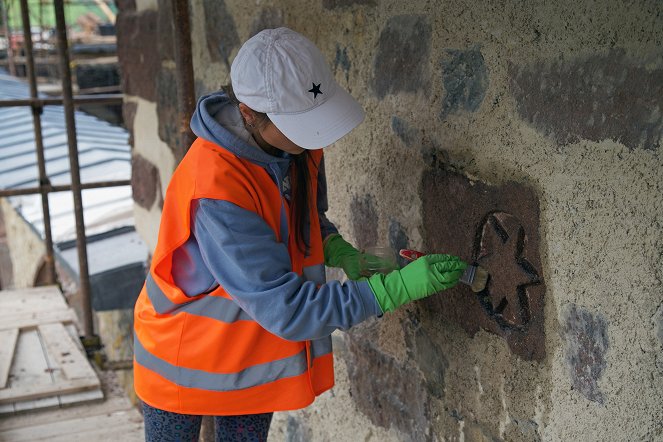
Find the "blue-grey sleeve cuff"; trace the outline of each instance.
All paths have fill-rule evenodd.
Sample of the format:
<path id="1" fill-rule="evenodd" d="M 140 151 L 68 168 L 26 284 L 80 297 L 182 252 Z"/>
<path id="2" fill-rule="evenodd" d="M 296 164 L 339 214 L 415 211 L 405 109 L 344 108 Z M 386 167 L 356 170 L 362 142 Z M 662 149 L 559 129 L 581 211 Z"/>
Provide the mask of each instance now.
<path id="1" fill-rule="evenodd" d="M 359 293 L 366 313 L 366 318 L 373 316 L 381 317 L 384 313 L 381 308 L 377 301 L 376 297 L 366 279 L 356 281 L 350 281 L 350 283 L 354 284 L 357 290 L 357 293 Z"/>

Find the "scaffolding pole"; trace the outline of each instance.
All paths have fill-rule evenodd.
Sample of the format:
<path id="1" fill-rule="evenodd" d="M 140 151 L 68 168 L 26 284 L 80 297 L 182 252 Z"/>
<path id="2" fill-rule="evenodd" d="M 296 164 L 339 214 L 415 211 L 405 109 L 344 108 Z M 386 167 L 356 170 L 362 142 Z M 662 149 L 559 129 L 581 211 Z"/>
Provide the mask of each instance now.
<path id="1" fill-rule="evenodd" d="M 50 181 L 47 175 L 46 170 L 44 148 L 42 134 L 41 116 L 43 108 L 39 106 L 31 106 L 38 164 L 39 184 L 39 191 L 41 197 L 44 226 L 46 253 L 46 282 L 53 285 L 56 281 L 56 277 L 54 253 L 51 225 L 48 193 L 45 187 L 50 186 Z M 31 99 L 34 100 L 38 97 L 31 30 L 30 19 L 27 0 L 21 0 L 20 5 L 23 25 L 24 41 L 24 46 L 26 54 L 26 67 Z"/>
<path id="2" fill-rule="evenodd" d="M 63 102 L 67 132 L 72 191 L 74 202 L 74 209 L 76 229 L 76 238 L 79 267 L 79 274 L 82 308 L 84 319 L 84 341 L 89 343 L 99 340 L 94 333 L 93 313 L 91 303 L 91 292 L 89 276 L 85 229 L 82 200 L 80 175 L 74 109 L 70 61 L 63 0 L 54 0 L 57 39 L 61 73 Z"/>

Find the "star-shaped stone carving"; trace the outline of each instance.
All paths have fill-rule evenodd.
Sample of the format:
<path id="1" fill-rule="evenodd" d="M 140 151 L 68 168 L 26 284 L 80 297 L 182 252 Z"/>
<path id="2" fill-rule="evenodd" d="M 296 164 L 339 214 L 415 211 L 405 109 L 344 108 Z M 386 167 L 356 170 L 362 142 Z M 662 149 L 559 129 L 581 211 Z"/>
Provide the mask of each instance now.
<path id="1" fill-rule="evenodd" d="M 323 94 L 323 93 L 320 89 L 321 83 L 316 85 L 317 84 L 313 83 L 312 82 L 313 88 L 307 91 L 310 92 L 314 94 L 314 99 L 317 98 L 318 93 L 319 94 Z"/>
<path id="2" fill-rule="evenodd" d="M 537 271 L 528 260 L 525 252 L 527 239 L 525 231 L 518 219 L 512 215 L 505 212 L 496 212 L 488 215 L 479 231 L 477 236 L 479 240 L 475 247 L 474 255 L 476 262 L 487 270 L 490 276 L 487 286 L 481 294 L 484 307 L 489 315 L 503 327 L 521 329 L 527 325 L 531 317 L 528 287 L 542 283 Z"/>

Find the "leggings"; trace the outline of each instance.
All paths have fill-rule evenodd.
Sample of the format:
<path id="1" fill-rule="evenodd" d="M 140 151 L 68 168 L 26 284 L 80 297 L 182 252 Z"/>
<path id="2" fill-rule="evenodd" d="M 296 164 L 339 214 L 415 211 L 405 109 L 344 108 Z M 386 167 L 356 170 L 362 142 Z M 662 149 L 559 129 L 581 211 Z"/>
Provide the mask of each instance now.
<path id="1" fill-rule="evenodd" d="M 143 410 L 145 425 L 145 432 L 146 442 L 175 441 L 179 442 L 198 441 L 203 416 L 173 413 L 155 408 L 143 403 Z M 214 417 L 215 425 L 215 441 L 220 442 L 266 442 L 269 428 L 272 419 L 273 413 L 230 416 L 218 416 Z"/>

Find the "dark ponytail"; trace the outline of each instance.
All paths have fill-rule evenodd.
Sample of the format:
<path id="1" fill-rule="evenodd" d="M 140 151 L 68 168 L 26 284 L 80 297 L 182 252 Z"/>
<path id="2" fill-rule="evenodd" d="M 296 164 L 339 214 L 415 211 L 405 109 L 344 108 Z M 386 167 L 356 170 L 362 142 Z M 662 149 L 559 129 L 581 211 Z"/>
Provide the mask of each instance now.
<path id="1" fill-rule="evenodd" d="M 290 216 L 295 222 L 295 227 L 296 243 L 299 250 L 308 255 L 310 246 L 310 235 L 306 233 L 306 228 L 310 226 L 309 211 L 310 174 L 308 165 L 311 160 L 309 151 L 305 150 L 304 152 L 298 155 L 292 155 L 292 165 L 290 173 L 291 187 Z M 227 94 L 231 102 L 238 106 L 240 102 L 235 96 L 231 83 L 221 88 L 223 92 Z M 254 111 L 262 124 L 269 122 L 269 118 L 266 114 Z M 256 130 L 247 127 L 247 131 Z"/>

